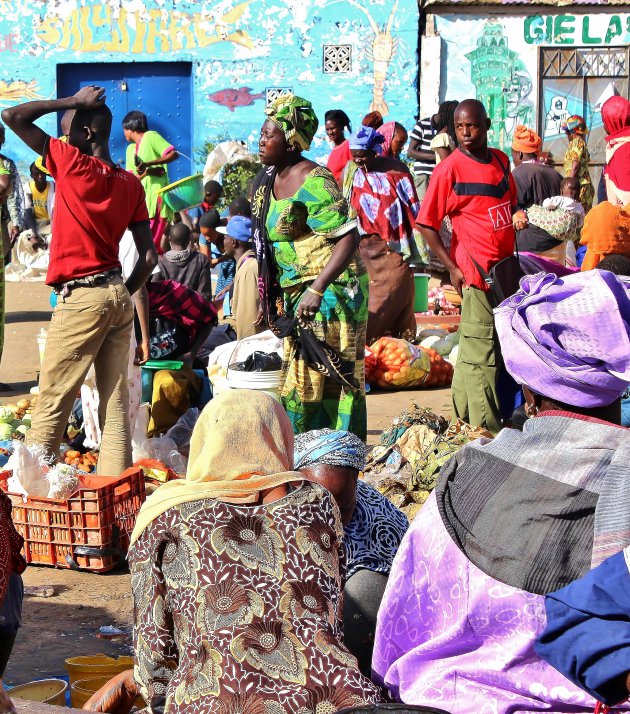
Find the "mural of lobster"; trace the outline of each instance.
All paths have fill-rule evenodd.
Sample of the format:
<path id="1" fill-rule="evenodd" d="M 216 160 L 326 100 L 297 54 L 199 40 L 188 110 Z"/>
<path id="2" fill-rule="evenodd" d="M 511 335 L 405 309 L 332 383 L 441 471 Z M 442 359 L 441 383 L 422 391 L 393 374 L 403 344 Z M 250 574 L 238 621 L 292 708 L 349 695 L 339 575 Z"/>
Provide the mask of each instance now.
<path id="1" fill-rule="evenodd" d="M 374 35 L 371 45 L 366 54 L 373 63 L 373 74 L 374 84 L 372 101 L 370 105 L 370 111 L 379 111 L 384 117 L 389 113 L 389 108 L 385 99 L 385 86 L 389 65 L 396 53 L 398 45 L 398 39 L 392 35 L 391 29 L 399 1 L 395 0 L 389 18 L 385 27 L 381 29 L 368 10 L 355 0 L 348 0 L 349 4 L 355 7 L 365 14 L 367 18 Z"/>

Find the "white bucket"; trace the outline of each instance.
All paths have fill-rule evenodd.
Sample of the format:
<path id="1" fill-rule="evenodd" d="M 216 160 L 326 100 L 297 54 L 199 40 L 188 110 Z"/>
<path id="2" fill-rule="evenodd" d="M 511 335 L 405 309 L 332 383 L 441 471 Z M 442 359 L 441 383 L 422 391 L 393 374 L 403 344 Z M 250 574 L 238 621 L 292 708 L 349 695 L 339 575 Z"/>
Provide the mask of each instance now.
<path id="1" fill-rule="evenodd" d="M 281 370 L 262 372 L 247 372 L 234 370 L 228 368 L 227 375 L 227 382 L 230 389 L 249 389 L 263 392 L 280 402 L 280 382 Z"/>

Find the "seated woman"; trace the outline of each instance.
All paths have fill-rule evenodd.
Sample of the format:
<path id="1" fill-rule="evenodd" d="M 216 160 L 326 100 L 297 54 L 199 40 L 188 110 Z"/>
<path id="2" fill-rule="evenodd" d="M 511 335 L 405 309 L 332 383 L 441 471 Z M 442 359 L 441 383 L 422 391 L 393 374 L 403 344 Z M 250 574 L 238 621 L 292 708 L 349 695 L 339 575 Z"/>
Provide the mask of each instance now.
<path id="1" fill-rule="evenodd" d="M 379 614 L 373 663 L 374 678 L 387 686 L 397 699 L 409 704 L 429 704 L 457 712 L 591 712 L 596 702 L 539 658 L 533 644 L 545 627 L 544 595 L 570 583 L 630 543 L 630 503 L 627 497 L 627 476 L 630 457 L 630 432 L 620 426 L 620 398 L 630 378 L 630 285 L 609 272 L 593 271 L 560 278 L 553 274 L 527 276 L 521 280 L 521 290 L 495 310 L 495 321 L 507 370 L 524 388 L 529 418 L 521 432 L 505 429 L 492 441 L 480 440 L 466 446 L 443 468 L 436 489 L 413 522 L 397 553 Z"/>
<path id="2" fill-rule="evenodd" d="M 294 712 L 333 712 L 343 708 L 379 701 L 379 690 L 358 671 L 356 660 L 343 645 L 341 625 L 341 573 L 343 528 L 331 495 L 317 484 L 305 482 L 302 474 L 293 470 L 293 434 L 291 424 L 281 405 L 263 393 L 246 390 L 230 390 L 215 398 L 204 410 L 192 435 L 187 479 L 164 484 L 147 500 L 139 515 L 129 555 L 135 611 L 135 677 L 151 714 L 197 712 L 267 711 L 280 714 Z"/>
<path id="3" fill-rule="evenodd" d="M 357 478 L 365 466 L 366 447 L 360 439 L 350 432 L 323 429 L 296 435 L 294 448 L 295 467 L 309 479 L 322 485 L 333 495 L 340 509 L 344 528 L 344 543 L 346 551 L 346 580 L 344 590 L 344 640 L 349 649 L 357 658 L 362 672 L 369 676 L 377 614 L 394 557 L 409 524 L 406 516 L 373 487 Z"/>

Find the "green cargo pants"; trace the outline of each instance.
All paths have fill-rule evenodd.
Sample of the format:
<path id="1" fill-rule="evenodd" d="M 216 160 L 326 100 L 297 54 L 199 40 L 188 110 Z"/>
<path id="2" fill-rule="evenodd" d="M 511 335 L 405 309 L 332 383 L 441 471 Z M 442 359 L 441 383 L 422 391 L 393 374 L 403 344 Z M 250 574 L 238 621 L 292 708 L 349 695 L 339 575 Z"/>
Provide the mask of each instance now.
<path id="1" fill-rule="evenodd" d="M 498 369 L 501 363 L 500 351 L 491 307 L 483 290 L 468 286 L 463 292 L 460 338 L 458 357 L 452 384 L 452 399 L 454 416 L 467 422 L 476 427 L 482 427 L 495 434 L 501 430 L 501 419 L 497 387 Z"/>

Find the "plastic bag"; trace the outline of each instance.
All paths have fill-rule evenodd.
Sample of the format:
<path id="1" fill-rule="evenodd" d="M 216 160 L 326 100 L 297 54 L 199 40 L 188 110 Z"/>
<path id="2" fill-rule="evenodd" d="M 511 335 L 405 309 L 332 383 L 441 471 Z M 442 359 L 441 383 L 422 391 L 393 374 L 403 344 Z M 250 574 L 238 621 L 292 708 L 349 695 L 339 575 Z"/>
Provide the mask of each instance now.
<path id="1" fill-rule="evenodd" d="M 132 457 L 134 462 L 143 457 L 144 454 L 140 455 L 141 446 L 147 439 L 148 427 L 150 419 L 150 404 L 146 402 L 140 405 L 132 437 Z"/>
<path id="2" fill-rule="evenodd" d="M 49 485 L 48 498 L 57 499 L 67 499 L 79 488 L 79 481 L 75 470 L 71 465 L 57 463 L 51 468 L 46 475 Z"/>
<path id="3" fill-rule="evenodd" d="M 192 407 L 186 411 L 170 429 L 166 432 L 165 437 L 172 439 L 175 443 L 178 449 L 189 446 L 192 433 L 199 417 L 200 411 L 197 407 Z"/>
<path id="4" fill-rule="evenodd" d="M 267 353 L 259 351 L 255 351 L 242 362 L 229 365 L 230 370 L 246 372 L 262 372 L 277 371 L 281 369 L 282 365 L 282 358 L 276 353 Z"/>
<path id="5" fill-rule="evenodd" d="M 50 486 L 46 476 L 50 467 L 43 447 L 35 445 L 29 447 L 18 441 L 14 441 L 14 450 L 6 465 L 6 470 L 13 471 L 7 485 L 9 492 L 34 497 L 48 497 Z"/>
<path id="6" fill-rule="evenodd" d="M 186 472 L 187 466 L 187 460 L 183 455 L 179 453 L 176 442 L 172 438 L 165 436 L 144 440 L 134 452 L 134 463 L 143 459 L 148 459 L 160 461 L 166 466 L 177 473 L 182 474 Z"/>
<path id="7" fill-rule="evenodd" d="M 366 370 L 366 381 L 385 389 L 416 387 L 422 385 L 430 372 L 430 359 L 428 353 L 420 347 L 415 346 L 404 340 L 390 337 L 382 337 L 371 346 L 370 350 L 375 360 L 375 366 L 371 360 L 371 368 Z"/>

